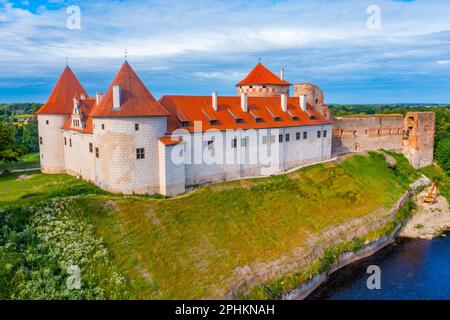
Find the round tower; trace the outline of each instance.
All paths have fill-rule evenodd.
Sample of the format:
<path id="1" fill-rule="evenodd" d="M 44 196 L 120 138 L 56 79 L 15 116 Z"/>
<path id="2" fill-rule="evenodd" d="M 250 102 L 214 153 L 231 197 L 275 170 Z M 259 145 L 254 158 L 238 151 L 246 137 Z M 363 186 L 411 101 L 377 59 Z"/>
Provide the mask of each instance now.
<path id="1" fill-rule="evenodd" d="M 45 173 L 65 173 L 64 147 L 65 149 L 63 134 L 61 129 L 72 113 L 73 107 L 73 97 L 82 95 L 87 96 L 86 92 L 70 68 L 66 66 L 47 102 L 36 112 L 38 121 L 39 140 L 41 171 Z"/>
<path id="2" fill-rule="evenodd" d="M 321 89 L 317 86 L 311 83 L 299 83 L 294 85 L 294 96 L 297 97 L 304 95 L 306 96 L 307 102 L 311 106 L 318 111 L 323 115 L 329 120 L 331 119 L 331 114 L 328 107 L 325 104 L 324 95 Z"/>
<path id="3" fill-rule="evenodd" d="M 151 94 L 128 63 L 125 61 L 108 90 L 102 98 L 99 104 L 95 106 L 90 115 L 93 119 L 94 145 L 94 152 L 96 159 L 96 182 L 101 188 L 112 192 L 128 194 L 154 194 L 160 192 L 159 151 L 158 139 L 167 133 L 167 120 L 168 112 Z"/>
<path id="4" fill-rule="evenodd" d="M 280 96 L 283 94 L 289 96 L 289 91 L 291 84 L 284 80 L 284 70 L 281 70 L 280 77 L 279 77 L 273 73 L 263 65 L 260 62 L 243 80 L 236 84 L 237 90 L 238 95 L 245 93 L 250 97 L 269 97 Z"/>

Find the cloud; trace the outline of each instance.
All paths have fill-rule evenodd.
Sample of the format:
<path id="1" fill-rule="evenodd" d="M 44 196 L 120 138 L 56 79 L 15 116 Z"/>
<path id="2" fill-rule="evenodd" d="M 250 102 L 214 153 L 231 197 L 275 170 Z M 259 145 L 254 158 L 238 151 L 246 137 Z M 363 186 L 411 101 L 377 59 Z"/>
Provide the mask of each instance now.
<path id="1" fill-rule="evenodd" d="M 126 47 L 131 61 L 142 76 L 156 86 L 154 90 L 164 93 L 174 83 L 179 90 L 192 90 L 196 92 L 210 92 L 212 86 L 226 88 L 230 94 L 234 93 L 233 84 L 252 68 L 259 57 L 275 71 L 284 66 L 293 81 L 313 81 L 332 85 L 344 81 L 370 81 L 385 76 L 401 79 L 412 77 L 416 74 L 434 74 L 447 58 L 450 34 L 450 3 L 444 0 L 428 1 L 376 1 L 381 9 L 381 30 L 370 30 L 366 28 L 367 8 L 374 1 L 358 0 L 329 1 L 324 0 L 284 1 L 248 1 L 192 0 L 188 2 L 171 0 L 139 1 L 77 1 L 81 9 L 81 30 L 69 30 L 66 26 L 68 2 L 60 0 L 23 2 L 0 0 L 0 69 L 0 98 L 13 82 L 21 83 L 39 75 L 41 81 L 53 81 L 68 56 L 71 64 L 90 83 L 105 87 L 120 64 Z M 196 87 L 188 81 L 198 81 Z"/>

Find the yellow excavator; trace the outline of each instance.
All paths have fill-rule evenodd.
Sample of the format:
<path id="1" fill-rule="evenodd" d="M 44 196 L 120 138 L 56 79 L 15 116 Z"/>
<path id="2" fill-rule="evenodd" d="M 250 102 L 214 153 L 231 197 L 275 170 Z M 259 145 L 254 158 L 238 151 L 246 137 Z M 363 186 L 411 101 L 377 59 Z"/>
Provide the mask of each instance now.
<path id="1" fill-rule="evenodd" d="M 433 186 L 428 193 L 428 195 L 424 196 L 423 199 L 424 203 L 433 204 L 437 202 L 438 192 L 438 181 L 436 180 L 433 185 Z"/>

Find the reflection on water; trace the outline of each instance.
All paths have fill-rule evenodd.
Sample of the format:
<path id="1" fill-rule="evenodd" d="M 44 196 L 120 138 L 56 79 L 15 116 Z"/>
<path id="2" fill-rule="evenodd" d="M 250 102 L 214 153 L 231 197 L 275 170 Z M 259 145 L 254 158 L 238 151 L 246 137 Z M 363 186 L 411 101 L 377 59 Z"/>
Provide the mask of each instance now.
<path id="1" fill-rule="evenodd" d="M 448 236 L 432 240 L 412 239 L 399 239 L 396 243 L 384 249 L 376 255 L 340 270 L 332 275 L 328 281 L 320 286 L 308 299 L 328 299 L 337 300 L 348 299 L 352 300 L 361 299 L 443 299 L 450 300 L 450 234 Z M 367 290 L 366 282 L 370 274 L 365 273 L 369 265 L 378 265 L 381 269 L 381 290 Z"/>

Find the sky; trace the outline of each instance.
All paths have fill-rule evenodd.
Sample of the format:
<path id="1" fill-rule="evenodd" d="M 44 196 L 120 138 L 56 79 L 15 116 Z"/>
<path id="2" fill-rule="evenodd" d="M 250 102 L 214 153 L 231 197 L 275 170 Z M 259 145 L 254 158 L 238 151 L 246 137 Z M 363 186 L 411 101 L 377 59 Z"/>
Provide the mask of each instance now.
<path id="1" fill-rule="evenodd" d="M 235 85 L 260 61 L 277 74 L 282 67 L 286 70 L 286 79 L 292 83 L 311 82 L 322 88 L 327 103 L 450 103 L 450 1 L 446 0 L 254 0 L 166 0 L 64 1 L 0 0 L 0 103 L 17 102 L 45 102 L 68 60 L 70 66 L 90 95 L 107 89 L 123 62 L 126 48 L 128 61 L 156 98 L 165 94 L 210 95 L 213 90 L 222 95 L 236 95 Z"/>

